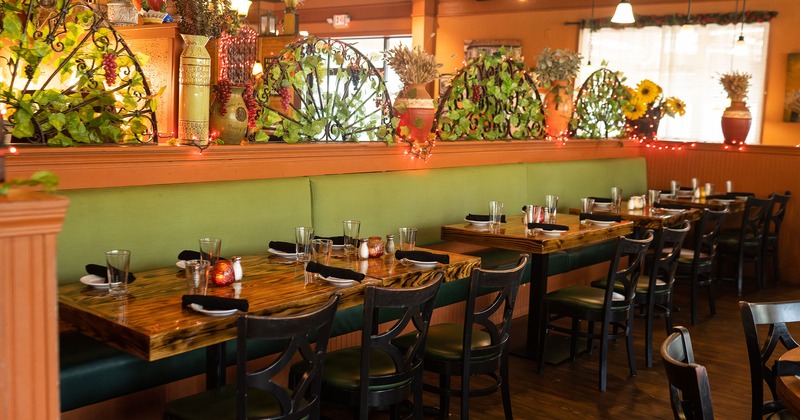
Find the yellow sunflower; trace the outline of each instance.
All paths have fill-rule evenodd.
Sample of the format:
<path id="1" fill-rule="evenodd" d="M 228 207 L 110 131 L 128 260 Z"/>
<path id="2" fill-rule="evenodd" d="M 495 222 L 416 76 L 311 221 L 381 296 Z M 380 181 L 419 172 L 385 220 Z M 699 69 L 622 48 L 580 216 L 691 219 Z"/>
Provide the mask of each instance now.
<path id="1" fill-rule="evenodd" d="M 646 79 L 640 82 L 637 86 L 637 93 L 643 103 L 648 104 L 654 102 L 662 92 L 662 88 L 650 80 Z"/>
<path id="2" fill-rule="evenodd" d="M 671 116 L 676 116 L 674 115 L 683 116 L 685 113 L 685 103 L 681 100 L 675 97 L 671 97 L 665 100 L 665 106 L 667 113 Z"/>
<path id="3" fill-rule="evenodd" d="M 647 105 L 643 102 L 639 100 L 630 100 L 623 108 L 623 112 L 626 118 L 630 120 L 635 120 L 640 118 L 646 114 L 647 110 Z"/>

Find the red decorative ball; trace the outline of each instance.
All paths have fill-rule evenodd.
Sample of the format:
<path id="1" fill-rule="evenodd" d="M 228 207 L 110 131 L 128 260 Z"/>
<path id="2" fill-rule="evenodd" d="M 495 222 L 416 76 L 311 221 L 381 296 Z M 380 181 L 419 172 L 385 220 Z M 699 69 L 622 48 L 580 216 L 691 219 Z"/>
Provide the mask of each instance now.
<path id="1" fill-rule="evenodd" d="M 225 260 L 218 260 L 214 266 L 212 270 L 212 278 L 214 283 L 218 286 L 227 286 L 233 283 L 235 279 L 234 271 L 232 265 L 229 261 Z"/>

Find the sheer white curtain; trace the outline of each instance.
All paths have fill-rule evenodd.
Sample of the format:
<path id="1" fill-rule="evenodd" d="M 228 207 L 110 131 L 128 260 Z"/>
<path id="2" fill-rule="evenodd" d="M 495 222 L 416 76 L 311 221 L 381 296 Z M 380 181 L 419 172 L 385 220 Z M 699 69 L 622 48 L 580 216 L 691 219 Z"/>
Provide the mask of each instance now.
<path id="1" fill-rule="evenodd" d="M 680 26 L 670 26 L 616 29 L 604 28 L 591 33 L 588 28 L 581 30 L 579 49 L 584 58 L 584 63 L 591 60 L 592 66 L 584 65 L 578 79 L 582 81 L 605 60 L 609 69 L 622 72 L 627 79 L 626 85 L 633 87 L 643 79 L 650 79 L 662 87 L 665 95 L 678 97 L 686 103 L 686 116 L 674 118 L 666 117 L 661 120 L 658 133 L 659 139 L 710 142 L 723 142 L 719 119 L 729 101 L 718 79 L 721 74 L 732 70 L 749 73 L 752 77 L 747 100 L 753 119 L 747 142 L 754 145 L 760 142 L 769 27 L 769 23 L 744 24 L 745 46 L 733 46 L 741 31 L 740 25 L 693 25 L 693 31 L 682 31 Z"/>

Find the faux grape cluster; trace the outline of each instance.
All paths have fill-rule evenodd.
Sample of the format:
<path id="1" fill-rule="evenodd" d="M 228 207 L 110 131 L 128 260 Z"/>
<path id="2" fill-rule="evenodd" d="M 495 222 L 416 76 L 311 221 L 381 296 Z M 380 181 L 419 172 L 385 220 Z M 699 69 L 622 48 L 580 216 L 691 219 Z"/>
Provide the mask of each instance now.
<path id="1" fill-rule="evenodd" d="M 105 53 L 103 56 L 102 65 L 105 71 L 106 84 L 110 86 L 114 85 L 116 83 L 117 75 L 117 65 L 116 61 L 117 55 L 109 53 Z"/>
<path id="2" fill-rule="evenodd" d="M 291 102 L 291 98 L 290 89 L 287 87 L 279 87 L 276 92 L 280 95 L 282 108 L 284 112 L 288 111 Z"/>
<path id="3" fill-rule="evenodd" d="M 474 84 L 476 85 L 472 85 L 472 101 L 477 104 L 480 100 L 482 96 L 482 88 L 480 85 Z"/>
<path id="4" fill-rule="evenodd" d="M 254 92 L 254 88 L 251 83 L 247 83 L 243 92 L 242 97 L 248 112 L 248 126 L 251 128 L 255 127 L 256 123 L 258 107 L 255 97 Z"/>
<path id="5" fill-rule="evenodd" d="M 219 110 L 219 115 L 224 116 L 227 111 L 226 106 L 229 100 L 231 95 L 232 85 L 230 81 L 226 79 L 221 79 L 215 87 L 214 89 L 216 97 L 216 101 L 218 101 L 220 105 Z"/>

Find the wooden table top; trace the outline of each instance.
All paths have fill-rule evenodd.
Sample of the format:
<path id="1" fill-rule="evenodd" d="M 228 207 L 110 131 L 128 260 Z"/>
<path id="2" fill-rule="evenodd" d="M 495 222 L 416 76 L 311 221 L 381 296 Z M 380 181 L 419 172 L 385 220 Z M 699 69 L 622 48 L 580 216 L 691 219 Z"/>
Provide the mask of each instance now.
<path id="1" fill-rule="evenodd" d="M 677 204 L 692 208 L 705 209 L 707 208 L 712 210 L 719 211 L 727 209 L 731 213 L 736 213 L 744 211 L 746 200 L 727 200 L 699 198 L 699 199 L 688 197 L 690 196 L 673 198 L 662 195 L 658 202 L 672 204 Z"/>
<path id="2" fill-rule="evenodd" d="M 702 213 L 700 209 L 694 208 L 677 212 L 663 209 L 647 207 L 640 209 L 628 209 L 627 203 L 623 203 L 621 212 L 617 212 L 605 209 L 595 207 L 593 213 L 604 215 L 620 215 L 622 219 L 632 221 L 636 228 L 645 229 L 652 229 L 659 230 L 665 227 L 673 227 L 681 225 L 685 221 L 695 221 L 699 219 Z M 569 208 L 570 214 L 579 214 L 580 210 L 576 208 Z"/>
<path id="3" fill-rule="evenodd" d="M 795 415 L 800 416 L 800 377 L 793 375 L 779 376 L 776 379 L 776 390 L 780 400 L 789 411 Z M 800 348 L 795 348 L 786 352 L 780 356 L 779 360 L 800 363 Z"/>
<path id="4" fill-rule="evenodd" d="M 136 273 L 137 280 L 130 285 L 128 295 L 119 298 L 113 297 L 105 291 L 91 288 L 79 282 L 62 285 L 59 290 L 60 319 L 72 325 L 79 331 L 135 355 L 151 361 L 236 338 L 236 316 L 210 317 L 181 307 L 181 298 L 188 290 L 183 270 L 173 266 L 144 272 Z M 437 269 L 445 270 L 445 282 L 470 276 L 473 269 L 480 266 L 480 257 L 450 253 L 450 265 L 437 264 L 436 269 L 407 266 L 389 256 L 365 260 L 348 259 L 338 254 L 331 259 L 331 266 L 351 269 L 368 275 L 364 282 L 338 288 L 322 280 L 308 280 L 302 263 L 269 254 L 242 257 L 244 277 L 240 284 L 238 294 L 233 286 L 223 287 L 209 286 L 207 294 L 225 297 L 236 297 L 248 300 L 251 315 L 286 315 L 303 312 L 309 308 L 322 305 L 334 291 L 342 292 L 339 309 L 362 304 L 367 283 L 390 287 L 402 287 L 422 284 L 432 277 Z"/>
<path id="5" fill-rule="evenodd" d="M 503 224 L 498 230 L 493 231 L 486 226 L 476 226 L 466 223 L 443 226 L 441 230 L 441 239 L 446 240 L 478 244 L 490 247 L 527 252 L 535 254 L 545 254 L 613 239 L 633 232 L 633 222 L 624 220 L 607 226 L 586 225 L 580 224 L 578 215 L 565 214 L 557 216 L 556 224 L 565 225 L 569 227 L 568 231 L 558 236 L 547 236 L 538 231 L 530 230 L 522 222 L 522 217 L 508 217 L 508 223 Z"/>

